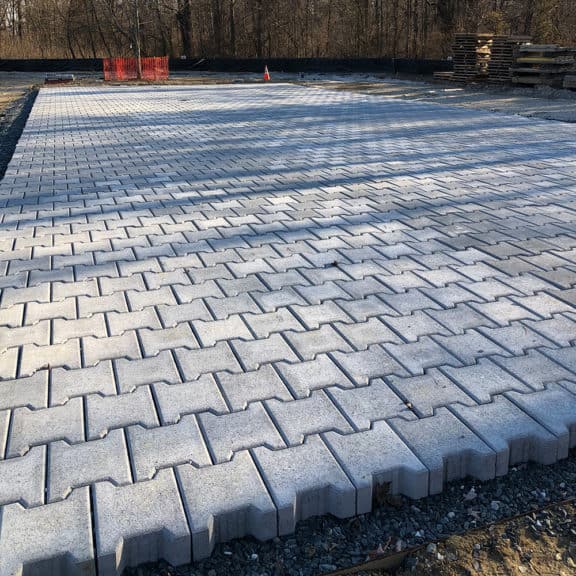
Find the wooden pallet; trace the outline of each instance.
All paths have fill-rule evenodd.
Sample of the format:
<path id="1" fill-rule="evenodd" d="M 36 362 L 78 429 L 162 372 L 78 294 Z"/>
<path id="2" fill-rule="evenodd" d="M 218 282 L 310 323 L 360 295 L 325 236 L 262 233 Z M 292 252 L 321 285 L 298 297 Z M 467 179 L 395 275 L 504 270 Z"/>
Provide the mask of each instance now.
<path id="1" fill-rule="evenodd" d="M 485 33 L 481 34 L 471 33 L 457 33 L 454 38 L 453 51 L 454 73 L 451 79 L 456 82 L 467 83 L 471 82 L 510 83 L 512 75 L 510 70 L 514 63 L 516 47 L 531 40 L 527 36 L 508 36 Z"/>
<path id="2" fill-rule="evenodd" d="M 488 82 L 494 84 L 506 84 L 511 82 L 512 78 L 512 73 L 511 69 L 515 61 L 515 52 L 517 48 L 525 43 L 530 42 L 530 37 L 524 36 L 495 36 L 492 43 L 491 56 L 488 68 Z"/>
<path id="3" fill-rule="evenodd" d="M 488 72 L 488 65 L 490 57 L 491 45 L 493 35 L 489 34 L 472 34 L 462 33 L 455 35 L 453 50 L 454 73 L 452 79 L 456 82 L 466 83 L 476 81 L 486 77 Z"/>

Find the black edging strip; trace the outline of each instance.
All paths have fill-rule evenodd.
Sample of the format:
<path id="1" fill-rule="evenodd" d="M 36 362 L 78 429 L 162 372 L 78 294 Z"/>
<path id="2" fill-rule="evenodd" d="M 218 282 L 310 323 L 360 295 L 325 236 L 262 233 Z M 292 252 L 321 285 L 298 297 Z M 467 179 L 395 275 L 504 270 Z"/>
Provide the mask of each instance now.
<path id="1" fill-rule="evenodd" d="M 32 89 L 30 92 L 18 100 L 7 109 L 6 113 L 6 117 L 0 120 L 0 181 L 1 181 L 11 160 L 18 142 L 23 131 L 35 101 L 38 93 L 38 89 Z M 17 113 L 16 117 L 11 119 L 12 113 Z M 7 129 L 2 125 L 7 124 Z"/>

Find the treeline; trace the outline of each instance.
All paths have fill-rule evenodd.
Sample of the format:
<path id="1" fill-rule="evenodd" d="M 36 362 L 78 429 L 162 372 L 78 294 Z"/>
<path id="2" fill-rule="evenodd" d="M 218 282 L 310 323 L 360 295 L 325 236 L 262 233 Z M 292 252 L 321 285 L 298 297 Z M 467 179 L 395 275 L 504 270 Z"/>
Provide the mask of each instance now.
<path id="1" fill-rule="evenodd" d="M 538 42 L 576 44 L 576 0 L 0 0 L 0 58 L 84 58 L 133 55 L 139 43 L 143 55 L 169 55 L 173 57 L 316 57 L 343 58 L 387 56 L 417 58 L 437 58 L 449 55 L 452 35 L 459 31 L 474 32 L 478 31 L 530 35 Z"/>

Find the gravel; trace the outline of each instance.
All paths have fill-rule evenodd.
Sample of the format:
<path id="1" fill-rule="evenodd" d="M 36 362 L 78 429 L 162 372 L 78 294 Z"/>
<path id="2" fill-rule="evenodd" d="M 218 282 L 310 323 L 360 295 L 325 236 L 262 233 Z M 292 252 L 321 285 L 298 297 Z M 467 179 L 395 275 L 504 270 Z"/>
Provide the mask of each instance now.
<path id="1" fill-rule="evenodd" d="M 329 517 L 313 518 L 298 524 L 296 534 L 262 543 L 249 538 L 218 546 L 210 559 L 184 567 L 173 568 L 161 563 L 125 571 L 126 576 L 314 576 L 353 566 L 382 555 L 429 543 L 436 546 L 436 542 L 455 534 L 459 534 L 557 502 L 576 496 L 576 453 L 572 453 L 568 459 L 548 467 L 532 464 L 514 467 L 507 476 L 483 483 L 469 479 L 448 485 L 442 494 L 417 501 L 380 493 L 375 510 L 369 514 L 345 520 Z"/>

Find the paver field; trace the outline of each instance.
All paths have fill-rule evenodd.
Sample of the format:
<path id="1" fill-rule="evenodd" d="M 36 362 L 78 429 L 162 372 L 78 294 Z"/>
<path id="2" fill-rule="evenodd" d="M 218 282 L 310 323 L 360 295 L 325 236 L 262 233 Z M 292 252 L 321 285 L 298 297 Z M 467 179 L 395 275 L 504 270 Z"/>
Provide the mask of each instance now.
<path id="1" fill-rule="evenodd" d="M 263 539 L 292 532 L 298 520 L 327 512 L 343 518 L 370 511 L 372 485 L 387 482 L 393 491 L 417 498 L 441 491 L 444 482 L 470 475 L 482 480 L 506 473 L 510 466 L 530 459 L 549 464 L 565 456 L 576 443 L 576 135 L 574 126 L 420 103 L 281 85 L 257 86 L 68 88 L 41 91 L 0 189 L 0 576 L 19 574 L 23 566 L 42 574 L 116 574 L 125 567 L 162 558 L 177 565 L 208 556 L 215 542 L 250 535 Z"/>

